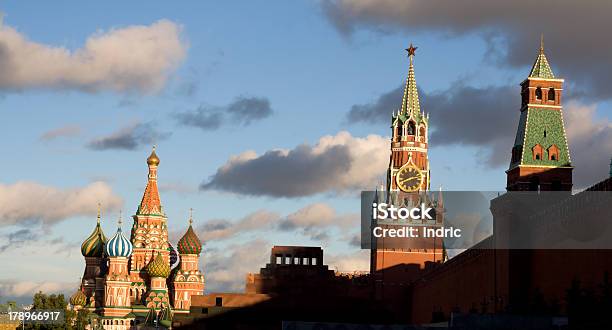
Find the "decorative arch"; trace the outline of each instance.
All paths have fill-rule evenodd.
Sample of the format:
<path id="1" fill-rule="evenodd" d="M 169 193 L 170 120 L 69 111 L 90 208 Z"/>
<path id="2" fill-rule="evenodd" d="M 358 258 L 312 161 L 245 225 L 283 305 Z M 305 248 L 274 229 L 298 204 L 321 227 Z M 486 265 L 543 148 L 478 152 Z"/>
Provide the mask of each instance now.
<path id="1" fill-rule="evenodd" d="M 396 136 L 398 141 L 401 140 L 403 133 L 403 124 L 398 119 L 396 126 Z"/>
<path id="2" fill-rule="evenodd" d="M 552 101 L 556 100 L 555 99 L 555 92 L 554 88 L 549 88 L 548 91 L 547 100 Z"/>
<path id="3" fill-rule="evenodd" d="M 409 120 L 407 126 L 407 135 L 416 135 L 416 125 L 414 121 L 413 120 Z"/>
<path id="4" fill-rule="evenodd" d="M 536 100 L 542 100 L 542 97 L 543 95 L 541 87 L 537 87 L 536 91 L 535 92 L 535 96 Z"/>

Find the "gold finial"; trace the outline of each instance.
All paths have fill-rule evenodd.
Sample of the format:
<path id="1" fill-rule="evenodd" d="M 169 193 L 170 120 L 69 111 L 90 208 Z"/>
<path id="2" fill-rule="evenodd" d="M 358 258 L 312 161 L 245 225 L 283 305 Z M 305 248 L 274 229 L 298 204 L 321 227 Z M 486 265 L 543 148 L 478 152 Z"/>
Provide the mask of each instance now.
<path id="1" fill-rule="evenodd" d="M 155 151 L 156 151 L 156 145 L 153 145 L 152 151 L 150 155 L 147 159 L 147 164 L 150 165 L 155 165 L 155 166 L 159 165 L 160 161 Z"/>
<path id="2" fill-rule="evenodd" d="M 193 208 L 190 208 L 189 224 L 191 226 L 193 222 Z"/>
<path id="3" fill-rule="evenodd" d="M 540 53 L 543 53 L 544 51 L 544 37 L 543 33 L 541 33 L 540 48 Z"/>
<path id="4" fill-rule="evenodd" d="M 412 43 L 411 42 L 409 48 L 404 49 L 408 52 L 408 56 L 411 57 L 415 55 L 416 48 L 417 50 L 418 48 L 419 47 L 414 47 Z"/>
<path id="5" fill-rule="evenodd" d="M 120 229 L 122 225 L 122 210 L 119 211 L 119 214 L 118 225 Z"/>
<path id="6" fill-rule="evenodd" d="M 97 204 L 97 223 L 100 224 L 101 218 L 101 204 L 99 201 Z"/>

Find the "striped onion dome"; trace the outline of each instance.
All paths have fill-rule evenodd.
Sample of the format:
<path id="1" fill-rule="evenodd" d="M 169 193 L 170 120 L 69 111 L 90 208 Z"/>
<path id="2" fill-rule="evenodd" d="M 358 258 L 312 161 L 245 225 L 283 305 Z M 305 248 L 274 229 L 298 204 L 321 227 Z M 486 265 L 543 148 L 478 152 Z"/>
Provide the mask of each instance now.
<path id="1" fill-rule="evenodd" d="M 170 267 L 169 263 L 165 262 L 161 252 L 158 253 L 154 260 L 147 265 L 147 271 L 150 277 L 156 277 L 167 278 L 170 273 Z"/>
<path id="2" fill-rule="evenodd" d="M 106 244 L 105 249 L 106 254 L 110 257 L 129 257 L 132 253 L 133 249 L 133 245 L 128 239 L 123 236 L 121 228 L 121 217 L 119 220 L 119 226 L 116 233 L 114 237 L 109 240 Z"/>
<path id="3" fill-rule="evenodd" d="M 97 224 L 94 230 L 86 240 L 82 243 L 81 250 L 83 257 L 103 257 L 104 251 L 104 247 L 107 239 L 103 232 L 101 228 L 100 221 L 100 211 L 98 208 Z"/>
<path id="4" fill-rule="evenodd" d="M 85 306 L 87 299 L 87 298 L 83 292 L 82 293 L 82 289 L 81 289 L 76 292 L 70 297 L 70 304 L 74 306 Z"/>
<path id="5" fill-rule="evenodd" d="M 195 233 L 192 227 L 192 217 L 190 214 L 189 223 L 189 227 L 187 231 L 179 241 L 178 244 L 178 251 L 182 254 L 194 254 L 199 255 L 202 250 L 202 246 L 201 242 Z"/>

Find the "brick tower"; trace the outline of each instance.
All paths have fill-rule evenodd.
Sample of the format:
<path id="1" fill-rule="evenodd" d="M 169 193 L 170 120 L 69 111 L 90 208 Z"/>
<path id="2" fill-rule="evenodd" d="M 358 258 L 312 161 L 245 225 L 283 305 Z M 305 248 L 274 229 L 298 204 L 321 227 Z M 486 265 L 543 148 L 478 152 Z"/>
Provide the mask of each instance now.
<path id="1" fill-rule="evenodd" d="M 569 149 L 565 132 L 562 111 L 562 103 L 563 79 L 555 78 L 544 52 L 543 41 L 541 41 L 539 53 L 529 75 L 521 84 L 521 97 L 520 118 L 514 145 L 511 154 L 510 166 L 507 172 L 507 191 L 541 190 L 546 191 L 570 191 L 572 187 L 572 169 Z"/>
<path id="2" fill-rule="evenodd" d="M 377 192 L 378 203 L 384 200 L 397 206 L 415 206 L 424 203 L 430 205 L 434 201 L 427 195 L 430 185 L 430 173 L 428 155 L 428 128 L 429 116 L 421 111 L 413 64 L 416 48 L 412 44 L 407 49 L 409 60 L 409 70 L 400 109 L 392 114 L 391 126 L 392 130 L 390 163 L 387 173 L 386 191 Z M 391 248 L 387 248 L 389 239 L 379 238 L 376 242 L 376 248 L 371 249 L 371 273 L 376 275 L 377 281 L 385 284 L 400 284 L 409 282 L 424 267 L 426 262 L 442 262 L 445 256 L 443 247 L 441 242 L 437 242 L 437 248 L 425 249 L 413 240 L 406 240 L 406 245 L 399 249 L 395 245 Z M 437 221 L 442 221 L 442 217 L 438 217 Z"/>
<path id="3" fill-rule="evenodd" d="M 181 258 L 180 267 L 176 273 L 173 281 L 174 297 L 173 304 L 177 313 L 188 313 L 191 305 L 191 297 L 194 295 L 202 295 L 204 291 L 204 287 L 205 283 L 204 276 L 199 269 L 199 256 L 202 250 L 202 244 L 192 227 L 193 220 L 192 216 L 192 212 L 190 209 L 189 226 L 187 231 L 178 242 L 178 248 Z"/>
<path id="4" fill-rule="evenodd" d="M 157 184 L 157 169 L 160 161 L 153 147 L 153 151 L 147 159 L 148 169 L 148 182 L 144 192 L 142 200 L 135 215 L 133 217 L 134 222 L 131 233 L 131 242 L 133 245 L 133 252 L 131 256 L 130 269 L 132 288 L 133 292 L 132 296 L 134 304 L 140 304 L 144 303 L 144 295 L 147 291 L 147 282 L 149 279 L 146 269 L 147 265 L 151 262 L 159 255 L 163 258 L 164 262 L 169 264 L 169 251 L 167 219 L 161 205 Z"/>
<path id="5" fill-rule="evenodd" d="M 128 262 L 133 249 L 132 244 L 122 233 L 121 226 L 122 221 L 120 216 L 118 224 L 118 229 L 114 237 L 109 240 L 105 246 L 105 252 L 109 259 L 108 272 L 105 278 L 105 285 L 103 315 L 107 317 L 113 317 L 117 320 L 121 319 L 123 327 L 115 327 L 118 329 L 128 329 L 133 320 L 130 316 L 131 311 L 130 290 L 130 280 Z"/>
<path id="6" fill-rule="evenodd" d="M 417 47 L 411 46 L 407 49 L 410 63 L 401 108 L 392 115 L 392 129 L 391 156 L 388 171 L 387 190 L 408 192 L 425 191 L 429 189 L 429 161 L 427 156 L 428 144 L 428 117 L 421 111 L 413 64 L 413 60 Z M 413 180 L 408 177 L 419 177 Z M 405 172 L 407 175 L 402 176 Z"/>

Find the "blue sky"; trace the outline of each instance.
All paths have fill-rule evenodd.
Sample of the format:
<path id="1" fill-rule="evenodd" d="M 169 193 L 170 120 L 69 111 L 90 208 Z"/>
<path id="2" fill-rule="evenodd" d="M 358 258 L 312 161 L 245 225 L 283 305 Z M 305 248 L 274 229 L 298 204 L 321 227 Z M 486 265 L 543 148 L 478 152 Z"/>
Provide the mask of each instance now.
<path id="1" fill-rule="evenodd" d="M 375 18 L 352 17 L 352 33 L 342 32 L 322 2 L 313 1 L 192 2 L 166 3 L 105 1 L 81 6 L 72 1 L 36 3 L 36 8 L 17 2 L 0 4 L 4 25 L 30 41 L 48 47 L 61 47 L 76 53 L 89 38 L 134 26 L 152 27 L 161 19 L 175 27 L 183 56 L 175 55 L 176 63 L 163 70 L 160 88 L 113 88 L 103 83 L 96 87 L 57 83 L 16 83 L 9 78 L 0 81 L 0 114 L 4 125 L 0 147 L 4 155 L 0 168 L 6 195 L 17 182 L 31 182 L 63 192 L 102 181 L 120 201 L 108 206 L 103 215 L 103 227 L 108 236 L 114 233 L 118 209 L 134 214 L 146 182 L 146 158 L 154 142 L 159 146 L 161 196 L 175 240 L 186 228 L 189 207 L 193 207 L 200 234 L 205 235 L 206 223 L 222 220 L 234 224 L 260 210 L 277 214 L 279 221 L 297 218 L 301 211 L 321 202 L 334 211 L 330 221 L 352 216 L 358 211 L 357 187 L 370 188 L 372 173 L 360 175 L 357 167 L 354 180 L 337 189 L 321 189 L 306 195 L 284 196 L 198 189 L 199 185 L 213 176 L 231 157 L 253 150 L 258 156 L 275 149 L 293 150 L 303 144 L 315 147 L 323 136 L 337 137 L 342 130 L 349 133 L 348 145 L 371 134 L 386 138 L 389 134 L 388 121 L 350 122 L 347 116 L 353 105 L 376 105 L 377 98 L 401 86 L 407 74 L 408 64 L 404 49 L 412 42 L 419 47 L 415 60 L 417 82 L 423 94 L 428 96 L 423 108 L 436 103 L 437 97 L 466 85 L 477 89 L 509 88 L 519 102 L 519 83 L 527 74 L 538 49 L 539 31 L 523 46 L 528 55 L 519 65 L 494 52 L 506 53 L 514 29 L 502 26 L 495 43 L 477 31 L 449 33 L 448 29 L 399 23 L 386 25 Z M 0 252 L 0 263 L 11 267 L 0 272 L 0 297 L 26 296 L 36 288 L 71 291 L 85 266 L 78 247 L 95 225 L 95 201 L 78 197 L 91 203 L 46 221 L 39 218 L 52 203 L 38 200 L 25 200 L 23 208 L 39 209 L 19 216 L 8 216 L 0 226 L 0 246 L 9 245 Z M 342 238 L 311 239 L 309 225 L 290 231 L 279 231 L 266 221 L 264 226 L 206 243 L 204 271 L 212 270 L 207 284 L 214 290 L 237 290 L 246 271 L 256 271 L 265 261 L 271 245 L 305 244 L 325 246 L 329 263 L 339 268 L 364 268 L 364 255 Z M 487 144 L 490 137 L 483 135 L 482 142 L 430 143 L 432 186 L 453 190 L 503 190 L 505 185 L 505 161 L 488 162 L 498 145 Z M 588 118 L 570 134 L 583 144 L 584 131 L 595 126 L 604 138 L 611 128 L 607 120 L 609 101 L 606 95 L 593 101 L 582 98 L 567 99 L 577 111 L 573 118 Z M 133 148 L 95 150 L 90 142 L 139 126 L 162 134 L 139 141 Z M 246 124 L 237 123 L 226 111 L 239 98 L 268 100 L 271 114 Z M 222 113 L 224 120 L 215 131 L 182 125 L 176 119 L 179 113 L 194 113 L 200 108 Z M 573 72 L 556 65 L 555 58 L 563 51 L 562 44 L 553 42 L 547 55 L 556 73 L 571 81 L 565 74 Z M 246 255 L 245 250 L 253 251 L 253 261 L 240 266 L 229 259 Z M 479 105 L 480 110 L 505 108 L 504 99 Z M 321 228 L 337 233 L 354 230 L 348 226 L 323 224 Z M 139 43 L 124 43 L 123 52 L 139 55 Z M 598 160 L 594 177 L 605 177 L 607 165 Z M 490 125 L 477 117 L 467 119 L 476 127 Z M 44 134 L 58 129 L 63 133 L 52 139 L 41 138 Z M 296 182 L 278 182 L 289 185 L 300 184 L 299 171 L 295 172 Z M 11 234 L 28 228 L 29 232 L 21 238 Z M 603 153 L 609 160 L 610 146 L 605 144 Z M 504 148 L 512 140 L 504 136 L 501 143 Z M 515 122 L 501 123 L 514 131 Z M 386 163 L 384 148 L 379 162 Z M 434 119 L 443 121 L 444 115 L 439 113 Z M 336 1 L 340 10 L 346 1 Z M 509 116 L 518 118 L 518 108 Z M 55 65 L 51 60 L 40 68 Z M 223 271 L 232 273 L 230 280 Z"/>

